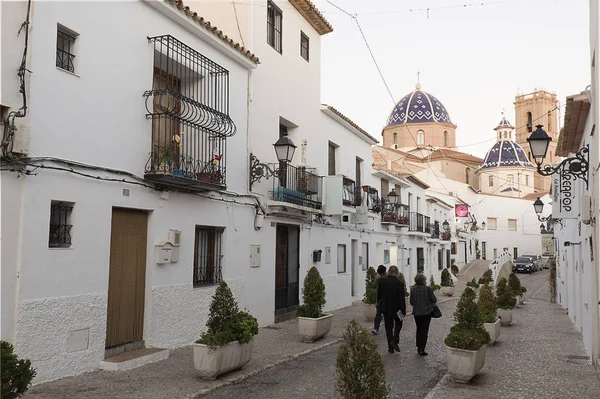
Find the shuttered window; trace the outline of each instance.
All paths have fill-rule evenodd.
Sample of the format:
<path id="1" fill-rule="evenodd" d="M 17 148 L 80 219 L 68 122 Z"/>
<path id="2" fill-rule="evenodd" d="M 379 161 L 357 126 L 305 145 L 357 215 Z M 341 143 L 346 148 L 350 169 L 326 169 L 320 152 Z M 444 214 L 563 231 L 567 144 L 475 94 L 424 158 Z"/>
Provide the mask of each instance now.
<path id="1" fill-rule="evenodd" d="M 517 220 L 515 219 L 508 219 L 508 230 L 511 231 L 517 231 Z"/>
<path id="2" fill-rule="evenodd" d="M 193 280 L 194 286 L 206 285 L 220 283 L 222 276 L 222 260 L 223 256 L 222 239 L 224 228 L 219 227 L 197 226 L 195 233 L 194 268 L 194 276 Z"/>
<path id="3" fill-rule="evenodd" d="M 336 152 L 336 145 L 330 142 L 329 144 L 328 151 L 328 175 L 333 177 L 336 173 L 336 158 L 335 160 Z"/>
<path id="4" fill-rule="evenodd" d="M 390 191 L 389 187 L 389 183 L 387 180 L 383 179 L 381 181 L 381 198 L 387 200 L 387 196 Z"/>
<path id="5" fill-rule="evenodd" d="M 497 219 L 495 218 L 487 218 L 487 223 L 486 225 L 488 230 L 496 230 L 497 228 Z"/>

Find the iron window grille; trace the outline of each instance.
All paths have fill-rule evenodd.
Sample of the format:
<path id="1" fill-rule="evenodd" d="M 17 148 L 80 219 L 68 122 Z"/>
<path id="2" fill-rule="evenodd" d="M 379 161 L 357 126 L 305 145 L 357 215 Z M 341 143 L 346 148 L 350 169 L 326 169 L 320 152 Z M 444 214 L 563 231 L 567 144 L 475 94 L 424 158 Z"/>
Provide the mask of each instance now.
<path id="1" fill-rule="evenodd" d="M 75 35 L 68 33 L 63 30 L 59 28 L 57 31 L 56 61 L 57 67 L 72 73 L 76 72 L 75 71 L 74 61 L 75 59 L 74 48 L 76 39 Z"/>
<path id="2" fill-rule="evenodd" d="M 154 45 L 154 68 L 152 89 L 144 92 L 147 119 L 152 120 L 152 147 L 146 167 L 146 174 L 167 175 L 197 181 L 219 186 L 225 186 L 226 168 L 226 138 L 233 136 L 236 132 L 235 124 L 229 115 L 229 71 L 169 34 L 164 36 L 149 37 L 148 41 Z"/>
<path id="3" fill-rule="evenodd" d="M 51 206 L 49 230 L 49 247 L 54 248 L 67 248 L 71 246 L 71 231 L 72 227 L 71 220 L 71 216 L 73 208 L 73 204 L 66 203 L 62 202 L 52 201 Z"/>
<path id="4" fill-rule="evenodd" d="M 301 56 L 307 61 L 309 61 L 309 39 L 307 35 L 302 32 L 301 31 L 301 35 L 300 46 L 301 44 L 300 52 Z"/>
<path id="5" fill-rule="evenodd" d="M 194 265 L 194 270 L 193 283 L 194 287 L 199 286 L 216 284 L 220 283 L 222 276 L 222 263 L 223 255 L 222 240 L 224 229 L 220 227 L 200 226 L 196 226 L 195 234 Z"/>
<path id="6" fill-rule="evenodd" d="M 269 0 L 267 6 L 267 38 L 268 44 L 274 48 L 277 52 L 282 53 L 282 12 L 280 8 L 276 6 L 273 2 Z"/>

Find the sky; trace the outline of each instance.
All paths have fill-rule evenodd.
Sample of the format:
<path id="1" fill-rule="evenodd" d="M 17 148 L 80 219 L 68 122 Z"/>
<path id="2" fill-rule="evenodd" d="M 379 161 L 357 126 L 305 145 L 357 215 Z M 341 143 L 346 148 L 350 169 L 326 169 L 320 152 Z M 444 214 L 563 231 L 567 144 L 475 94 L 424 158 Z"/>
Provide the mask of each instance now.
<path id="1" fill-rule="evenodd" d="M 457 143 L 460 151 L 483 157 L 495 141 L 494 129 L 500 120 L 503 108 L 510 122 L 515 124 L 514 101 L 516 93 L 525 94 L 540 88 L 556 93 L 562 105 L 568 96 L 583 91 L 590 81 L 589 27 L 588 0 L 331 0 L 337 6 L 355 15 L 393 96 L 389 94 L 379 74 L 355 21 L 325 0 L 313 0 L 335 31 L 322 37 L 322 102 L 332 105 L 378 139 L 395 102 L 414 90 L 418 73 L 423 90 L 433 95 L 444 104 L 453 122 L 457 125 Z M 561 127 L 565 111 L 560 108 Z"/>

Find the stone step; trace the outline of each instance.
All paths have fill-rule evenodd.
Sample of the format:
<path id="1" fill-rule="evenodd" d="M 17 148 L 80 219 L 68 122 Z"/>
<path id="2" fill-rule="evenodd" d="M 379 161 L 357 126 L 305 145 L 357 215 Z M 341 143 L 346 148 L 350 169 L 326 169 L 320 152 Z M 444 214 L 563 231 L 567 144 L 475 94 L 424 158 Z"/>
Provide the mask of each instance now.
<path id="1" fill-rule="evenodd" d="M 110 371 L 126 371 L 165 359 L 169 357 L 169 349 L 153 348 L 142 348 L 136 350 L 122 353 L 105 359 L 100 365 L 100 369 Z"/>

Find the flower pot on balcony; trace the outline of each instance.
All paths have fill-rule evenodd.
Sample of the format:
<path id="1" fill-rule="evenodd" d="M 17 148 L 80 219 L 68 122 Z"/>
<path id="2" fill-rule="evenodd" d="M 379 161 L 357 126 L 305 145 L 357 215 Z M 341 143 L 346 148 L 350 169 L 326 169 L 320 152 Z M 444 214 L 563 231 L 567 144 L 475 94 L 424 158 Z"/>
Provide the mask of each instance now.
<path id="1" fill-rule="evenodd" d="M 383 215 L 382 218 L 382 223 L 384 223 L 389 224 L 391 220 L 391 216 L 389 215 Z"/>
<path id="2" fill-rule="evenodd" d="M 377 313 L 376 305 L 374 304 L 370 304 L 364 303 L 364 314 L 366 321 L 370 322 L 374 321 Z"/>
<path id="3" fill-rule="evenodd" d="M 501 320 L 501 325 L 504 326 L 510 326 L 512 323 L 512 319 L 513 313 L 512 309 L 498 309 L 497 312 L 498 316 Z"/>
<path id="4" fill-rule="evenodd" d="M 201 344 L 193 344 L 193 353 L 194 367 L 198 371 L 201 378 L 210 380 L 214 380 L 220 375 L 224 373 L 242 368 L 245 365 L 251 360 L 253 344 L 254 338 L 246 344 L 241 344 L 237 341 L 235 341 L 223 346 L 211 349 L 209 346 Z"/>
<path id="5" fill-rule="evenodd" d="M 500 335 L 501 328 L 501 320 L 497 318 L 496 322 L 492 323 L 484 323 L 484 327 L 489 334 L 491 339 L 489 344 L 487 345 L 493 345 L 496 341 Z"/>
<path id="6" fill-rule="evenodd" d="M 178 169 L 174 169 L 172 175 L 178 177 L 184 177 L 184 172 L 182 170 Z"/>
<path id="7" fill-rule="evenodd" d="M 447 356 L 448 370 L 455 382 L 464 383 L 468 383 L 483 367 L 485 363 L 486 351 L 486 346 L 482 346 L 481 348 L 475 351 L 447 347 Z"/>
<path id="8" fill-rule="evenodd" d="M 453 286 L 444 286 L 446 287 L 442 287 L 442 294 L 446 296 L 453 296 L 453 295 L 455 291 L 455 287 Z"/>
<path id="9" fill-rule="evenodd" d="M 302 342 L 307 342 L 311 343 L 320 338 L 326 335 L 330 331 L 331 327 L 333 314 L 327 314 L 319 318 L 298 317 L 298 324 Z"/>

